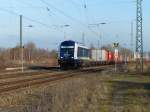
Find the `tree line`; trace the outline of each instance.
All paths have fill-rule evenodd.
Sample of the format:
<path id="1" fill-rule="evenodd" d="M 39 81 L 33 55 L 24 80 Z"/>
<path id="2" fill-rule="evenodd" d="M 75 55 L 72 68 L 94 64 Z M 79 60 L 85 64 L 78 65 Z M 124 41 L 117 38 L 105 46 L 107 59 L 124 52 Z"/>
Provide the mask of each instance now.
<path id="1" fill-rule="evenodd" d="M 24 63 L 45 63 L 52 62 L 52 61 L 56 63 L 57 58 L 58 54 L 56 50 L 51 50 L 49 51 L 48 49 L 38 48 L 35 43 L 31 42 L 28 43 L 23 46 L 23 57 Z M 16 63 L 14 64 L 19 64 L 21 59 L 21 49 L 19 45 L 15 46 L 17 47 L 11 48 L 0 48 L 0 61 L 1 67 L 9 64 Z"/>

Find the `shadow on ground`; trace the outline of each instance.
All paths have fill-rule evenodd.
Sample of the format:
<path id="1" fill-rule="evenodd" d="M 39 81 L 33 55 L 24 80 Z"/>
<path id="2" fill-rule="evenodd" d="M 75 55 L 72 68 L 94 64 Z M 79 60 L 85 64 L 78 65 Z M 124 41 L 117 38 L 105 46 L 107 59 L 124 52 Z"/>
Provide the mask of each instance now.
<path id="1" fill-rule="evenodd" d="M 150 105 L 149 101 L 150 99 L 150 82 L 142 82 L 120 81 L 111 81 L 109 82 L 114 84 L 114 89 L 112 93 L 112 99 L 113 103 L 112 105 L 118 106 L 122 107 L 126 105 Z"/>
<path id="2" fill-rule="evenodd" d="M 27 68 L 31 70 L 59 70 L 61 68 L 59 67 L 54 67 L 42 66 L 28 66 Z"/>

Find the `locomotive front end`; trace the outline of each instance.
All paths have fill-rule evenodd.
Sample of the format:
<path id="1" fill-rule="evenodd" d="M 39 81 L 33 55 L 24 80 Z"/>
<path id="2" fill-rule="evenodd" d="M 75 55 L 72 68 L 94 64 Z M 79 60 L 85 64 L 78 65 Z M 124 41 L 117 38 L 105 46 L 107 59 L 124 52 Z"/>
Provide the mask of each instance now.
<path id="1" fill-rule="evenodd" d="M 73 41 L 65 41 L 60 44 L 59 53 L 59 57 L 58 62 L 61 68 L 63 68 L 74 67 L 75 63 L 74 56 L 75 42 Z"/>

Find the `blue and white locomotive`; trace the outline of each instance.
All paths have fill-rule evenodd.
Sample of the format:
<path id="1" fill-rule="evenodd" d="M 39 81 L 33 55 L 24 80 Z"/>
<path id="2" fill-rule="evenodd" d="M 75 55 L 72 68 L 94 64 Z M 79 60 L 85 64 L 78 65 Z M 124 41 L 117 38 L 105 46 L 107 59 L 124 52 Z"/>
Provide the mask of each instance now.
<path id="1" fill-rule="evenodd" d="M 70 40 L 66 40 L 68 41 L 64 41 L 60 44 L 59 49 L 59 55 L 58 62 L 61 68 L 78 68 L 84 65 L 84 64 L 89 62 L 90 58 L 90 51 L 88 47 L 84 46 L 84 45 L 77 42 Z"/>

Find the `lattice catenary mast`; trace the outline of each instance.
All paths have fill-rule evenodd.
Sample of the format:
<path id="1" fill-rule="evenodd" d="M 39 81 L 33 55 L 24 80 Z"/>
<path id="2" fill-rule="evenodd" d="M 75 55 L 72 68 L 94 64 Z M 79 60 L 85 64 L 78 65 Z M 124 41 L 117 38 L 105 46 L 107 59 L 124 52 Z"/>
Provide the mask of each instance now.
<path id="1" fill-rule="evenodd" d="M 143 25 L 142 10 L 142 1 L 144 0 L 137 0 L 137 10 L 136 15 L 137 13 L 136 17 L 137 15 L 136 20 L 136 70 L 142 72 L 143 72 L 143 30 L 142 25 L 143 27 L 142 23 Z"/>

